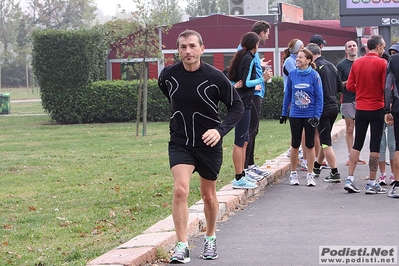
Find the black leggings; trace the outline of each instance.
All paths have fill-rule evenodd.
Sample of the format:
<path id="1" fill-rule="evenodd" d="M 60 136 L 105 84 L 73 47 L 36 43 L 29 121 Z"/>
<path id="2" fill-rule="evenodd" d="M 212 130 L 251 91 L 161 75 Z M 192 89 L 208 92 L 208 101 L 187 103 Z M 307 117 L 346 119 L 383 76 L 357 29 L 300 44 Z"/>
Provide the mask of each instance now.
<path id="1" fill-rule="evenodd" d="M 254 96 L 252 106 L 251 112 L 251 116 L 249 128 L 249 139 L 246 151 L 245 166 L 245 168 L 248 168 L 248 165 L 252 165 L 255 164 L 254 159 L 255 139 L 258 133 L 260 116 L 262 102 L 262 98 L 259 96 Z"/>
<path id="2" fill-rule="evenodd" d="M 325 145 L 330 146 L 332 145 L 331 133 L 333 126 L 338 114 L 338 108 L 331 108 L 333 109 L 324 110 L 320 119 L 320 122 L 317 128 L 319 133 L 320 142 L 321 146 Z"/>
<path id="3" fill-rule="evenodd" d="M 379 153 L 381 140 L 383 131 L 384 119 L 384 109 L 378 109 L 380 110 L 370 111 L 356 110 L 355 119 L 355 136 L 353 148 L 358 151 L 361 151 L 363 147 L 366 135 L 369 126 L 370 124 L 370 130 L 371 134 L 370 139 L 370 152 L 375 152 Z"/>
<path id="4" fill-rule="evenodd" d="M 395 145 L 395 151 L 399 151 L 399 113 L 392 113 L 392 115 L 394 119 L 394 129 Z"/>
<path id="5" fill-rule="evenodd" d="M 293 118 L 289 118 L 291 133 L 291 146 L 294 148 L 298 148 L 301 144 L 302 132 L 304 128 L 305 130 L 305 143 L 306 147 L 310 149 L 314 147 L 314 140 L 316 128 L 311 125 L 308 121 L 309 118 Z"/>

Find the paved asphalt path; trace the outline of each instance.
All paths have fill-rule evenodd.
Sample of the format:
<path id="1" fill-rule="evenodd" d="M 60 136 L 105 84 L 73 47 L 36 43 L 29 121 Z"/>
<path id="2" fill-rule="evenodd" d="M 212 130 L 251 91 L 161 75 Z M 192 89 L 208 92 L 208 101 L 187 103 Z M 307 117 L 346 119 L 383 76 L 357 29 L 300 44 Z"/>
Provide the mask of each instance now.
<path id="1" fill-rule="evenodd" d="M 306 187 L 306 172 L 299 172 L 301 177 L 299 186 L 289 186 L 287 174 L 279 182 L 267 187 L 260 196 L 237 211 L 225 221 L 217 223 L 217 245 L 219 253 L 219 259 L 211 261 L 205 261 L 199 257 L 203 250 L 203 235 L 199 235 L 190 242 L 191 248 L 190 252 L 191 262 L 187 265 L 229 265 L 259 265 L 284 266 L 291 265 L 300 266 L 319 265 L 319 246 L 398 246 L 399 242 L 397 221 L 399 216 L 399 200 L 390 198 L 385 195 L 365 195 L 364 188 L 367 182 L 368 170 L 368 165 L 358 165 L 355 172 L 355 183 L 362 189 L 361 193 L 349 194 L 343 188 L 348 169 L 345 163 L 347 156 L 344 135 L 333 146 L 337 157 L 338 167 L 343 181 L 339 184 L 323 183 L 324 177 L 330 173 L 328 169 L 322 170 L 320 177 L 316 179 L 317 187 Z M 360 156 L 368 162 L 368 138 Z M 390 172 L 390 166 L 387 166 L 388 177 Z"/>

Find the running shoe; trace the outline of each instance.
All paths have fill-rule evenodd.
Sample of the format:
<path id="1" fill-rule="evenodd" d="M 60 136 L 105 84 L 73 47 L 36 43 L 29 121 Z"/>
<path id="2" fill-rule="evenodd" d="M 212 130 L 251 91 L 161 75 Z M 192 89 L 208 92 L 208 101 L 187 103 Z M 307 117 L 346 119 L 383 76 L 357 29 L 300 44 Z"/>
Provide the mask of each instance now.
<path id="1" fill-rule="evenodd" d="M 388 197 L 395 198 L 399 198 L 399 187 L 393 187 L 388 193 Z"/>
<path id="2" fill-rule="evenodd" d="M 357 164 L 364 164 L 362 165 L 366 164 L 366 161 L 359 158 L 357 162 Z"/>
<path id="3" fill-rule="evenodd" d="M 316 183 L 314 178 L 314 174 L 312 173 L 308 173 L 307 176 L 307 186 L 316 186 Z"/>
<path id="4" fill-rule="evenodd" d="M 208 239 L 204 238 L 204 251 L 202 257 L 205 260 L 214 260 L 218 258 L 218 254 L 216 246 L 216 237 L 213 237 L 213 238 L 206 240 Z"/>
<path id="5" fill-rule="evenodd" d="M 367 184 L 365 190 L 365 194 L 383 194 L 387 193 L 386 189 L 385 189 L 380 186 L 381 185 L 377 183 L 373 186 L 372 186 L 369 184 Z"/>
<path id="6" fill-rule="evenodd" d="M 289 181 L 290 185 L 299 185 L 299 182 L 297 173 L 295 172 L 296 173 L 291 173 L 290 176 Z"/>
<path id="7" fill-rule="evenodd" d="M 261 170 L 258 165 L 254 164 L 256 165 L 251 166 L 253 167 L 248 167 L 248 169 L 247 170 L 261 176 L 266 177 L 270 175 L 270 173 L 265 171 Z"/>
<path id="8" fill-rule="evenodd" d="M 232 187 L 236 189 L 253 189 L 258 187 L 257 184 L 250 182 L 244 177 L 243 177 L 238 180 L 235 179 L 234 178 Z"/>
<path id="9" fill-rule="evenodd" d="M 395 181 L 395 178 L 393 174 L 391 172 L 390 179 L 390 185 L 393 185 Z"/>
<path id="10" fill-rule="evenodd" d="M 243 178 L 249 182 L 254 184 L 255 183 L 256 183 L 255 177 L 254 179 L 252 176 L 248 175 L 245 173 L 245 176 L 241 177 Z M 233 181 L 234 183 L 234 180 Z"/>
<path id="11" fill-rule="evenodd" d="M 321 172 L 321 168 L 315 168 L 314 166 L 313 170 L 313 174 L 314 172 L 315 177 L 319 177 L 319 176 Z"/>
<path id="12" fill-rule="evenodd" d="M 347 179 L 345 183 L 344 189 L 350 193 L 360 193 L 360 189 L 349 179 Z"/>
<path id="13" fill-rule="evenodd" d="M 333 174 L 330 172 L 329 176 L 325 177 L 324 181 L 328 183 L 340 183 L 341 181 L 340 177 L 340 173 L 338 172 L 337 172 L 334 174 Z"/>
<path id="14" fill-rule="evenodd" d="M 190 262 L 189 251 L 188 247 L 186 247 L 183 243 L 179 242 L 176 246 L 174 250 L 173 254 L 169 261 L 170 264 L 184 264 Z"/>
<path id="15" fill-rule="evenodd" d="M 320 167 L 320 169 L 330 169 L 330 167 L 326 161 L 323 161 Z"/>
<path id="16" fill-rule="evenodd" d="M 359 159 L 357 163 L 357 164 L 361 164 L 362 165 L 366 164 L 366 161 L 361 159 Z M 345 166 L 349 166 L 349 160 L 347 160 L 345 164 L 347 165 Z"/>
<path id="17" fill-rule="evenodd" d="M 307 162 L 304 162 L 303 159 L 300 166 L 302 172 L 303 171 L 308 171 L 308 169 Z"/>
<path id="18" fill-rule="evenodd" d="M 303 158 L 303 152 L 301 148 L 298 153 L 298 157 L 301 161 Z"/>
<path id="19" fill-rule="evenodd" d="M 386 185 L 386 174 L 381 174 L 381 175 L 378 180 L 378 183 L 381 185 Z"/>

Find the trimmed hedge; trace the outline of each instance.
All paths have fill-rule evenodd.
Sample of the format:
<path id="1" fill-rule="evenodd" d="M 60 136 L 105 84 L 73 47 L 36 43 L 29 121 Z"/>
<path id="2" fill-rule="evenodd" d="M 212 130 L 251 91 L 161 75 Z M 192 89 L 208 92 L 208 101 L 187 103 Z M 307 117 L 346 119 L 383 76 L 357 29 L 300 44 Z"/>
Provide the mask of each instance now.
<path id="1" fill-rule="evenodd" d="M 107 47 L 102 31 L 96 28 L 68 31 L 50 30 L 38 30 L 33 33 L 33 43 L 32 64 L 34 73 L 38 80 L 41 91 L 41 97 L 43 109 L 48 112 L 53 120 L 59 123 L 69 124 L 76 123 L 102 123 L 136 121 L 139 81 L 100 81 L 105 75 L 105 66 L 104 62 L 107 54 Z M 147 120 L 152 122 L 163 121 L 168 121 L 171 114 L 169 103 L 158 87 L 157 80 L 148 80 Z M 261 118 L 266 120 L 280 117 L 283 95 L 283 82 L 281 77 L 274 77 L 272 83 L 266 84 L 267 88 L 265 98 L 262 105 Z M 223 104 L 221 105 L 222 119 L 226 114 L 226 110 Z"/>
<path id="2" fill-rule="evenodd" d="M 272 83 L 266 83 L 266 91 L 265 96 L 262 103 L 261 114 L 261 119 L 278 119 L 281 115 L 282 108 L 283 102 L 284 92 L 283 77 L 272 77 Z"/>
<path id="3" fill-rule="evenodd" d="M 86 121 L 82 118 L 81 109 L 87 108 L 81 105 L 87 102 L 90 84 L 104 76 L 105 70 L 105 66 L 104 61 L 106 57 L 108 47 L 105 41 L 102 31 L 96 28 L 85 29 L 65 31 L 53 30 L 37 30 L 33 34 L 32 67 L 41 89 L 41 96 L 43 109 L 50 114 L 52 119 L 61 123 L 81 123 Z"/>

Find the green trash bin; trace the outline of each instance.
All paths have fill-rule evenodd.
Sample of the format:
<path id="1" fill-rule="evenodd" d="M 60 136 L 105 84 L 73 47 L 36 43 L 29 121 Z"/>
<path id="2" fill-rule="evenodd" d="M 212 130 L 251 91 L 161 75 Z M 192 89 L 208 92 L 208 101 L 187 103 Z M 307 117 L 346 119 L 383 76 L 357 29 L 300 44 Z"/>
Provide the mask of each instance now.
<path id="1" fill-rule="evenodd" d="M 10 93 L 2 93 L 4 94 L 0 94 L 0 114 L 9 114 L 10 112 Z"/>

